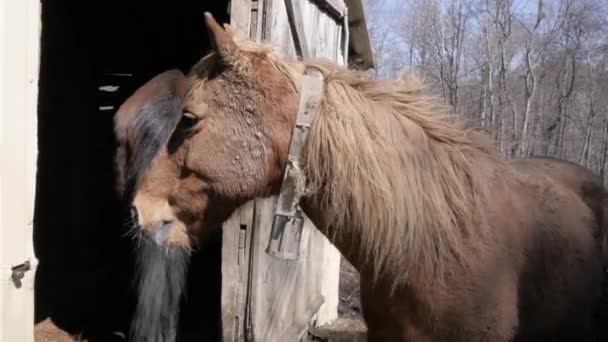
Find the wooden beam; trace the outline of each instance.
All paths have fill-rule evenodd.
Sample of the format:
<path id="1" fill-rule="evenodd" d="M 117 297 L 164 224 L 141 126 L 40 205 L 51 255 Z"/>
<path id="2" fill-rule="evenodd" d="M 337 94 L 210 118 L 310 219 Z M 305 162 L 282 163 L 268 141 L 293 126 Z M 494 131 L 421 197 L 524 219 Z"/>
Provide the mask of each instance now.
<path id="1" fill-rule="evenodd" d="M 343 18 L 342 30 L 343 30 L 343 37 L 342 45 L 344 57 L 344 66 L 347 67 L 349 66 L 349 59 L 350 55 L 349 54 L 350 34 L 350 30 L 348 20 L 349 16 L 347 11 L 345 14 Z"/>
<path id="2" fill-rule="evenodd" d="M 353 67 L 364 70 L 374 67 L 374 63 L 373 56 L 362 3 L 361 0 L 345 0 L 348 10 L 348 28 L 350 37 L 349 40 L 349 64 Z"/>
<path id="3" fill-rule="evenodd" d="M 303 15 L 300 4 L 300 0 L 285 0 L 285 4 L 286 6 L 288 19 L 291 27 L 295 46 L 298 56 L 302 58 L 307 59 L 311 58 L 310 52 L 306 38 L 304 28 Z"/>
<path id="4" fill-rule="evenodd" d="M 338 20 L 343 18 L 346 12 L 346 7 L 343 1 L 335 0 L 310 0 L 314 3 L 321 8 L 327 11 L 327 12 Z"/>

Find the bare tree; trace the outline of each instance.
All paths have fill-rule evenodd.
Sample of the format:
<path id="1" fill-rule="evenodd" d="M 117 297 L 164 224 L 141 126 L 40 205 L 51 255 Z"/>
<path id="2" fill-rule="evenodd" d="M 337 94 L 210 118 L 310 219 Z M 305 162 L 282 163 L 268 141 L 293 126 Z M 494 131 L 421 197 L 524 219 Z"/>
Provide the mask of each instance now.
<path id="1" fill-rule="evenodd" d="M 605 115 L 603 127 L 603 132 L 601 136 L 601 156 L 599 164 L 599 173 L 601 176 L 603 181 L 606 182 L 608 176 L 606 175 L 607 171 L 608 163 L 608 115 Z M 608 112 L 608 108 L 604 106 L 604 113 Z"/>
<path id="2" fill-rule="evenodd" d="M 533 155 L 553 155 L 592 167 L 606 179 L 608 167 L 608 3 L 604 0 L 538 0 L 530 7 L 530 2 L 510 0 L 366 0 L 372 40 L 383 77 L 413 70 L 423 74 L 430 83 L 432 90 L 444 97 L 458 115 L 464 115 L 492 131 L 500 150 L 509 158 L 527 157 Z"/>

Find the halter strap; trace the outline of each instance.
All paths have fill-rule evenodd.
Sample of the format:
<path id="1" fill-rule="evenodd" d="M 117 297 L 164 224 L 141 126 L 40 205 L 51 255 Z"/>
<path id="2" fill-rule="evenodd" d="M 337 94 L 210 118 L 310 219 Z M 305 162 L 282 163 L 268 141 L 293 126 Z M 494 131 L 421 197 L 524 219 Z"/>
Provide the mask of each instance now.
<path id="1" fill-rule="evenodd" d="M 302 77 L 299 106 L 295 127 L 292 130 L 287 162 L 285 166 L 281 188 L 274 214 L 270 238 L 266 252 L 277 258 L 287 260 L 295 260 L 299 258 L 301 251 L 301 243 L 304 224 L 304 214 L 299 205 L 301 197 L 305 194 L 307 181 L 300 164 L 302 150 L 308 136 L 309 130 L 315 115 L 316 111 L 323 88 L 323 78 L 306 72 Z"/>

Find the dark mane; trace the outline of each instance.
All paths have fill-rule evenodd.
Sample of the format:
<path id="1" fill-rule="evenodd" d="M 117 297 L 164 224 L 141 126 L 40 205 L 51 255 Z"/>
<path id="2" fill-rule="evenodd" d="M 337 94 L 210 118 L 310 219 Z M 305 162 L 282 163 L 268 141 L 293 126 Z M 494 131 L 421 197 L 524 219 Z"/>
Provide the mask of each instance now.
<path id="1" fill-rule="evenodd" d="M 153 159 L 163 145 L 167 142 L 178 123 L 182 114 L 184 87 L 185 78 L 181 72 L 175 70 L 171 70 L 154 78 L 136 91 L 134 95 L 122 105 L 115 117 L 116 136 L 118 141 L 118 147 L 115 160 L 118 177 L 118 191 L 126 200 L 130 198 Z"/>
<path id="2" fill-rule="evenodd" d="M 180 97 L 171 97 L 145 106 L 134 122 L 133 133 L 133 140 L 126 181 L 126 186 L 127 194 L 137 187 L 138 183 L 153 159 L 163 145 L 167 142 L 178 123 L 180 119 L 183 105 Z"/>

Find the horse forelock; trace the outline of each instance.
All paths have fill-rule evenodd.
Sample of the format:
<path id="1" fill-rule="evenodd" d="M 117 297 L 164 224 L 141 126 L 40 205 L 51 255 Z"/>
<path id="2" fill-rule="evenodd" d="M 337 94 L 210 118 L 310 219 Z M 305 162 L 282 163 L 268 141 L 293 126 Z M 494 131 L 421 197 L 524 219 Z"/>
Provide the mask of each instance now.
<path id="1" fill-rule="evenodd" d="M 137 187 L 140 181 L 154 158 L 163 146 L 167 143 L 179 121 L 182 114 L 182 99 L 174 95 L 144 106 L 141 112 L 134 121 L 130 139 L 131 143 L 128 147 L 128 171 L 126 174 L 126 194 L 131 194 Z"/>
<path id="2" fill-rule="evenodd" d="M 121 106 L 114 117 L 114 131 L 117 142 L 117 149 L 115 157 L 115 164 L 117 175 L 117 187 L 119 192 L 126 201 L 130 198 L 151 162 L 162 146 L 167 143 L 181 116 L 183 99 L 186 87 L 184 75 L 179 70 L 173 69 L 157 75 L 135 91 Z"/>

